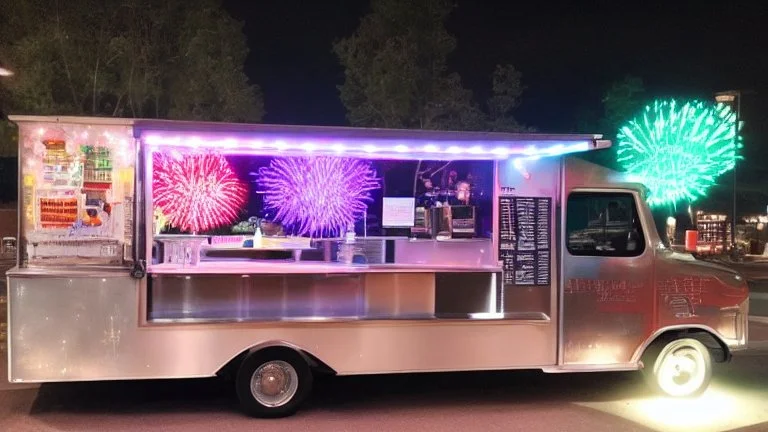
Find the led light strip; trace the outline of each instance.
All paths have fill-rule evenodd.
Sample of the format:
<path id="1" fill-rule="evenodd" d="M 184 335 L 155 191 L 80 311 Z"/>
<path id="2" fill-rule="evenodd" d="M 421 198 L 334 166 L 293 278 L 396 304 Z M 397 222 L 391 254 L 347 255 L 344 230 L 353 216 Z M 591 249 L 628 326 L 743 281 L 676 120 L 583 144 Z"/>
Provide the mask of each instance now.
<path id="1" fill-rule="evenodd" d="M 216 149 L 226 154 L 273 154 L 277 152 L 308 154 L 314 153 L 359 156 L 373 158 L 420 159 L 424 158 L 443 159 L 506 159 L 512 156 L 522 156 L 528 158 L 555 156 L 570 153 L 586 151 L 590 149 L 590 141 L 523 141 L 516 147 L 513 142 L 473 141 L 441 141 L 434 143 L 419 141 L 406 142 L 391 140 L 300 140 L 289 138 L 239 139 L 235 138 L 203 139 L 199 137 L 167 136 L 150 134 L 143 139 L 144 143 L 157 149 L 168 147 L 180 149 Z"/>

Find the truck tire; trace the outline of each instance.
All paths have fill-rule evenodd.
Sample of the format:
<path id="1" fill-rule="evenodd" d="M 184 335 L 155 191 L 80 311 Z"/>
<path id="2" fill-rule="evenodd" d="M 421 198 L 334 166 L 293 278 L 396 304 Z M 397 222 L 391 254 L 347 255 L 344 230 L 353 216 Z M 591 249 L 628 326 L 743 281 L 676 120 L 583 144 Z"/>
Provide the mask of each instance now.
<path id="1" fill-rule="evenodd" d="M 708 349 L 699 341 L 689 337 L 656 342 L 647 350 L 643 357 L 644 367 L 643 374 L 649 384 L 654 391 L 673 397 L 693 397 L 701 395 L 709 386 L 712 374 L 712 360 Z"/>
<path id="2" fill-rule="evenodd" d="M 242 410 L 247 414 L 254 417 L 269 418 L 286 417 L 294 414 L 311 391 L 313 376 L 308 364 L 302 356 L 294 350 L 286 348 L 268 348 L 250 354 L 245 358 L 238 371 L 236 378 L 236 389 Z"/>

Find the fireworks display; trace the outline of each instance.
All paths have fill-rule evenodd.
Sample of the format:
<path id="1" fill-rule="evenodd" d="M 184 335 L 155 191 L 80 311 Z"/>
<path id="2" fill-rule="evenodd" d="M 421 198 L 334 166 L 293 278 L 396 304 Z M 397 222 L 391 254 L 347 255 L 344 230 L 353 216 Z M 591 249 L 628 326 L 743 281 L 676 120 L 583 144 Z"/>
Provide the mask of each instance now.
<path id="1" fill-rule="evenodd" d="M 620 129 L 618 135 L 618 161 L 634 180 L 643 183 L 649 190 L 648 203 L 652 206 L 677 203 L 682 200 L 694 201 L 706 194 L 708 189 L 715 184 L 718 176 L 734 168 L 740 146 L 740 139 L 735 127 L 736 115 L 727 105 L 718 105 L 697 101 L 679 103 L 673 100 L 661 100 L 647 106 L 642 113 Z"/>
<path id="2" fill-rule="evenodd" d="M 189 232 L 197 233 L 234 222 L 247 199 L 248 189 L 238 178 L 225 158 L 219 154 L 209 153 L 180 155 L 176 157 L 155 152 L 153 159 L 153 193 L 154 205 L 161 210 L 170 225 Z"/>
<path id="3" fill-rule="evenodd" d="M 332 157 L 297 157 L 291 158 L 274 159 L 269 166 L 260 169 L 257 181 L 264 196 L 265 208 L 275 212 L 274 219 L 296 234 L 317 237 L 338 235 L 363 216 L 367 208 L 367 202 L 371 200 L 370 192 L 380 187 L 380 182 L 369 162 L 355 159 Z"/>

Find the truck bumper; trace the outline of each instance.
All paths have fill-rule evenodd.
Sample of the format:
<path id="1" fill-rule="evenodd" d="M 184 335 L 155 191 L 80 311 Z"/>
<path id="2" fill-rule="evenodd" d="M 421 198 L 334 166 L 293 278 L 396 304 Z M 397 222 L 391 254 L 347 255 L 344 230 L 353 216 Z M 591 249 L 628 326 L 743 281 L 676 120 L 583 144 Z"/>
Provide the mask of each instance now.
<path id="1" fill-rule="evenodd" d="M 748 328 L 749 306 L 749 299 L 745 299 L 741 304 L 735 307 L 727 308 L 722 310 L 722 314 L 718 331 L 728 348 L 732 352 L 746 350 L 748 345 Z"/>

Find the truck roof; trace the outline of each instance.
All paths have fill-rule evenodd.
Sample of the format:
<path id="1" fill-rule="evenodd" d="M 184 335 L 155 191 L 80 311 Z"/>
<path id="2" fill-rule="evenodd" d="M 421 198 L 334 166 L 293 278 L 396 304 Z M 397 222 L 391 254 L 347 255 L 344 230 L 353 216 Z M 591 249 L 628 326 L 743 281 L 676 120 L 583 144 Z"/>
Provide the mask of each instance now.
<path id="1" fill-rule="evenodd" d="M 643 184 L 632 180 L 627 173 L 611 169 L 580 158 L 576 156 L 570 156 L 565 159 L 565 172 L 569 183 L 572 187 L 583 189 L 598 188 L 603 189 L 607 188 L 632 190 L 643 194 L 647 194 L 647 187 Z"/>
<path id="2" fill-rule="evenodd" d="M 338 153 L 338 149 L 344 149 L 345 154 L 354 155 L 356 149 L 363 155 L 370 157 L 382 156 L 405 159 L 424 159 L 428 158 L 445 159 L 503 159 L 509 157 L 539 157 L 594 150 L 610 147 L 611 143 L 598 134 L 566 134 L 475 132 L 318 126 L 235 123 L 93 117 L 47 116 L 8 116 L 14 123 L 55 123 L 76 125 L 129 126 L 133 129 L 133 135 L 145 144 L 184 147 L 209 147 L 218 148 L 233 153 L 273 147 L 277 150 L 303 149 L 309 151 Z"/>

